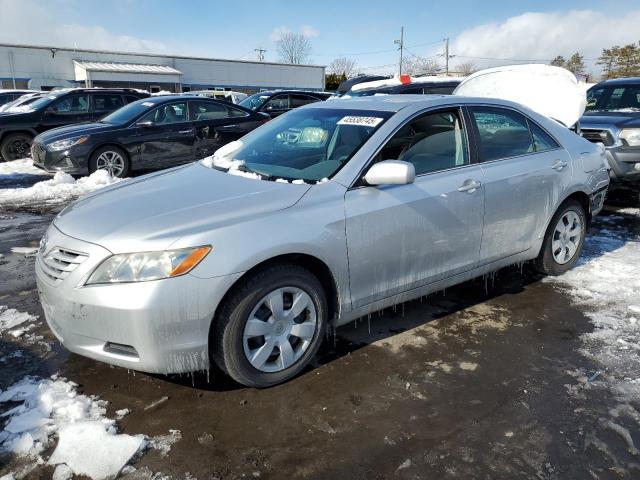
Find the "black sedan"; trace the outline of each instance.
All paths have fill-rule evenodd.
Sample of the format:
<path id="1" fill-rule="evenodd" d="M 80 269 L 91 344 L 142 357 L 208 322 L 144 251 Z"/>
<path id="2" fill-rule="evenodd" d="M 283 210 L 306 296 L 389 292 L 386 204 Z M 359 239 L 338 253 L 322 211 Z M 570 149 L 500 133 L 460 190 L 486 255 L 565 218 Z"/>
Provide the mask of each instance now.
<path id="1" fill-rule="evenodd" d="M 210 155 L 221 146 L 239 138 L 269 120 L 267 115 L 224 102 L 200 97 L 188 98 L 184 96 L 162 96 L 136 101 L 108 115 L 98 122 L 72 125 L 51 130 L 39 135 L 34 139 L 31 151 L 34 165 L 49 172 L 63 171 L 75 175 L 85 175 L 100 170 L 107 170 L 111 176 L 123 177 L 133 170 L 159 169 L 186 163 Z"/>

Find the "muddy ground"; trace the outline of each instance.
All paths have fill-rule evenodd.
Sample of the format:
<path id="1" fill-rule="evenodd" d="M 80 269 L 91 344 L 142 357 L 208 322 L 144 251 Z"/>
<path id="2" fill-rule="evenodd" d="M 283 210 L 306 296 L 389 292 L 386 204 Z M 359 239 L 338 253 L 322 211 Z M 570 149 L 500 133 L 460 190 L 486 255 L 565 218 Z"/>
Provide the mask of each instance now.
<path id="1" fill-rule="evenodd" d="M 640 478 L 640 459 L 634 445 L 640 445 L 639 404 L 620 413 L 618 401 L 603 382 L 591 377 L 600 367 L 581 353 L 581 335 L 593 327 L 558 284 L 543 282 L 526 268 L 507 268 L 491 279 L 478 279 L 429 298 L 411 302 L 341 328 L 325 344 L 315 364 L 296 379 L 275 388 L 260 390 L 244 388 L 214 372 L 208 383 L 206 375 L 175 377 L 153 376 L 112 367 L 64 351 L 42 323 L 25 338 L 0 337 L 0 390 L 28 375 L 46 376 L 57 373 L 79 384 L 81 393 L 96 395 L 109 402 L 108 416 L 115 417 L 115 410 L 129 408 L 132 412 L 119 422 L 123 432 L 153 436 L 180 429 L 182 437 L 166 454 L 150 449 L 132 464 L 137 470 L 125 478 L 152 478 L 155 472 L 171 478 L 224 479 L 249 478 L 278 479 L 419 479 L 438 478 L 517 479 L 577 479 Z M 35 287 L 32 258 L 9 253 L 14 246 L 36 245 L 53 214 L 9 212 L 0 217 L 0 304 L 43 317 Z M 21 459 L 0 457 L 0 477 L 20 465 Z M 50 479 L 53 469 L 42 465 L 26 477 Z M 637 217 L 623 217 L 636 231 L 640 231 Z M 631 436 L 611 426 L 612 416 Z M 11 358 L 10 354 L 22 349 L 23 357 Z"/>

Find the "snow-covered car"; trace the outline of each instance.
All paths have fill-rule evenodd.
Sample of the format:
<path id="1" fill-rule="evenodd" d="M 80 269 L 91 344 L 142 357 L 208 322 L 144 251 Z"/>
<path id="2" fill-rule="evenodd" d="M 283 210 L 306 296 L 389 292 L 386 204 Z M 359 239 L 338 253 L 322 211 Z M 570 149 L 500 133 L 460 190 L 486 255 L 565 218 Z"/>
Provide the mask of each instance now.
<path id="1" fill-rule="evenodd" d="M 57 216 L 42 240 L 36 259 L 36 280 L 47 322 L 64 346 L 76 353 L 122 367 L 150 372 L 173 373 L 209 369 L 214 363 L 241 384 L 258 387 L 274 385 L 295 376 L 311 361 L 329 328 L 519 262 L 532 261 L 540 272 L 553 275 L 568 271 L 579 258 L 590 219 L 600 211 L 609 181 L 603 150 L 548 117 L 510 101 L 460 96 L 391 95 L 318 103 L 297 109 L 269 122 L 202 161 L 113 186 L 79 200 Z"/>
<path id="2" fill-rule="evenodd" d="M 448 95 L 453 93 L 453 92 L 463 79 L 459 77 L 432 76 L 412 77 L 408 75 L 391 78 L 387 78 L 354 84 L 349 90 L 340 97 L 344 99 L 358 97 L 379 95 L 402 94 L 431 94 Z"/>
<path id="3" fill-rule="evenodd" d="M 14 113 L 24 111 L 28 108 L 28 105 L 32 103 L 39 98 L 47 94 L 44 92 L 36 92 L 34 93 L 28 93 L 23 95 L 12 101 L 0 106 L 0 114 L 7 113 Z"/>
<path id="4" fill-rule="evenodd" d="M 244 93 L 240 92 L 225 90 L 193 90 L 188 92 L 183 93 L 183 95 L 190 95 L 201 96 L 218 100 L 225 101 L 235 104 L 239 104 L 243 100 L 249 96 Z"/>

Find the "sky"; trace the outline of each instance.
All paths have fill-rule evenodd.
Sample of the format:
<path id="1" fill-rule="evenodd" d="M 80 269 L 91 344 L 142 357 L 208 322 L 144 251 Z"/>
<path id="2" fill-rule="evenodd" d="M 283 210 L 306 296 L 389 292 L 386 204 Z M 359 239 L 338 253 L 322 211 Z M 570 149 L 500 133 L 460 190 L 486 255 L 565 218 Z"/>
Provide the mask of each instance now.
<path id="1" fill-rule="evenodd" d="M 276 40 L 281 32 L 291 31 L 303 33 L 312 43 L 311 64 L 329 65 L 336 57 L 345 56 L 356 61 L 361 71 L 367 73 L 392 72 L 398 60 L 397 48 L 394 44 L 404 26 L 405 55 L 429 57 L 442 63 L 443 38 L 450 38 L 451 67 L 470 61 L 479 67 L 524 62 L 548 62 L 557 55 L 569 56 L 577 51 L 584 55 L 589 70 L 597 74 L 595 61 L 604 47 L 640 41 L 640 0 L 555 0 L 507 0 L 483 1 L 459 0 L 455 2 L 420 0 L 392 1 L 388 0 L 304 2 L 300 1 L 270 0 L 237 2 L 145 0 L 0 0 L 0 43 L 28 44 L 126 51 L 162 53 L 257 61 L 256 47 L 266 49 L 265 61 L 277 61 Z"/>

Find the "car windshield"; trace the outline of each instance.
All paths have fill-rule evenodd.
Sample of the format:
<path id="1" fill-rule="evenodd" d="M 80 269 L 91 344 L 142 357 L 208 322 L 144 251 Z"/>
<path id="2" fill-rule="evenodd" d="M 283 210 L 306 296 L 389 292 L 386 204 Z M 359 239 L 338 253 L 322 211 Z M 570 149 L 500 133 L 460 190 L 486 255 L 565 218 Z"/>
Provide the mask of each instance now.
<path id="1" fill-rule="evenodd" d="M 252 110 L 256 110 L 262 106 L 270 97 L 270 95 L 262 93 L 256 93 L 246 98 L 239 103 L 239 105 Z"/>
<path id="2" fill-rule="evenodd" d="M 604 86 L 591 88 L 587 93 L 587 104 L 586 111 L 602 111 L 635 112 L 640 111 L 640 85 L 622 85 L 618 86 Z"/>
<path id="3" fill-rule="evenodd" d="M 294 110 L 266 124 L 238 141 L 223 147 L 212 159 L 209 166 L 234 173 L 241 172 L 261 179 L 315 182 L 321 181 L 334 175 L 387 119 L 394 113 L 364 110 L 318 108 L 305 108 L 300 110 Z"/>
<path id="4" fill-rule="evenodd" d="M 115 111 L 101 119 L 100 122 L 104 123 L 108 123 L 116 125 L 121 125 L 129 123 L 136 119 L 140 115 L 159 104 L 159 102 L 155 102 L 147 99 L 143 99 L 131 103 Z"/>

